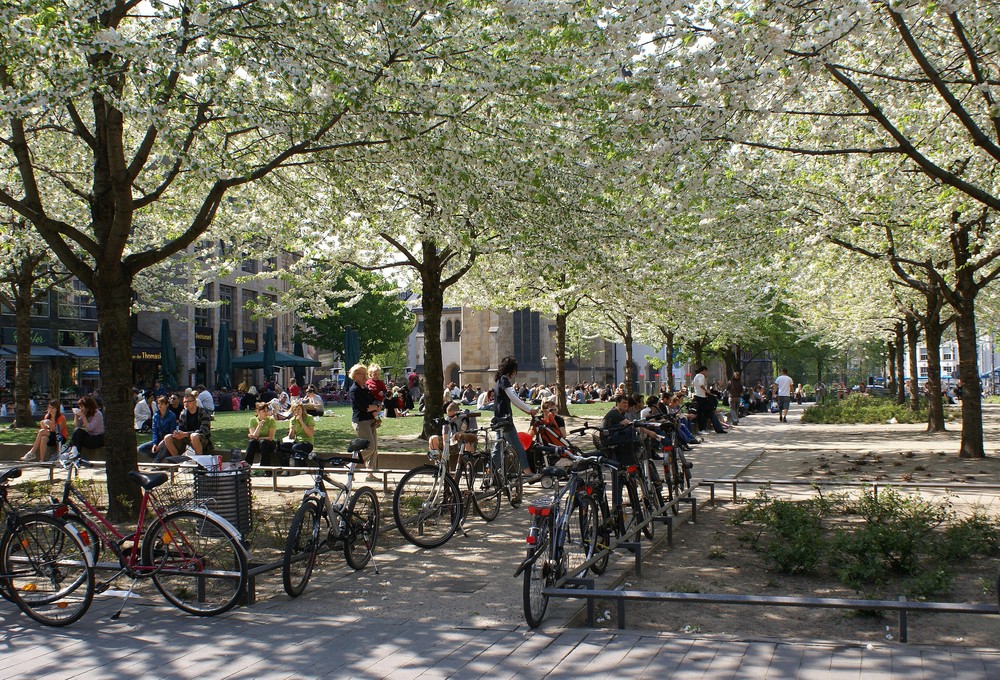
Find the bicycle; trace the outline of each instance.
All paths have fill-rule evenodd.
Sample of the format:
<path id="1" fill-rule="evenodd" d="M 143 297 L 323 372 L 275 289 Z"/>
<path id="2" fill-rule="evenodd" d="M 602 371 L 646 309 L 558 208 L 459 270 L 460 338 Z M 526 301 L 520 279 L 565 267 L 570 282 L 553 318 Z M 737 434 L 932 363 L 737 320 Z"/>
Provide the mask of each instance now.
<path id="1" fill-rule="evenodd" d="M 314 486 L 305 493 L 292 521 L 286 541 L 282 564 L 282 578 L 285 591 L 292 597 L 298 597 L 304 591 L 323 545 L 332 550 L 341 544 L 347 565 L 356 570 L 363 569 L 372 560 L 378 537 L 380 513 L 377 496 L 370 487 L 365 486 L 352 493 L 356 465 L 365 461 L 356 453 L 368 448 L 368 440 L 354 438 L 347 447 L 348 458 L 337 456 L 322 458 L 314 453 L 293 455 L 301 460 L 307 459 L 317 465 Z M 347 467 L 347 484 L 331 479 L 325 470 L 329 467 Z M 326 488 L 327 483 L 338 491 L 332 499 Z M 376 564 L 375 573 L 380 573 Z"/>
<path id="2" fill-rule="evenodd" d="M 528 508 L 532 521 L 526 541 L 529 545 L 526 558 L 514 573 L 515 578 L 523 574 L 522 602 L 526 621 L 531 628 L 540 625 L 546 611 L 549 597 L 543 591 L 564 579 L 582 577 L 587 571 L 585 565 L 593 556 L 600 544 L 599 533 L 599 510 L 590 492 L 588 471 L 598 470 L 605 465 L 616 467 L 615 463 L 599 456 L 580 456 L 568 450 L 556 451 L 574 460 L 570 469 L 554 466 L 546 467 L 543 473 L 557 481 L 566 481 L 553 496 L 533 499 Z"/>
<path id="3" fill-rule="evenodd" d="M 618 542 L 632 537 L 643 520 L 643 507 L 633 474 L 639 469 L 635 463 L 622 462 L 622 445 L 607 444 L 613 433 L 609 429 L 591 426 L 585 422 L 583 426 L 570 433 L 581 435 L 590 430 L 594 435 L 594 441 L 597 451 L 611 455 L 601 457 L 603 464 L 595 469 L 587 487 L 589 493 L 597 505 L 599 513 L 598 548 L 607 552 L 591 566 L 591 571 L 599 576 L 605 572 L 610 559 L 610 551 L 612 535 Z M 611 471 L 611 485 L 606 483 L 603 471 L 604 467 Z M 626 459 L 635 454 L 627 454 Z"/>
<path id="4" fill-rule="evenodd" d="M 492 422 L 489 431 L 484 432 L 485 439 L 484 446 L 485 451 L 492 451 L 492 467 L 500 466 L 499 481 L 503 492 L 512 507 L 518 507 L 523 499 L 523 479 L 520 461 L 514 448 L 499 435 L 501 431 L 512 423 L 511 418 L 505 418 Z M 498 433 L 492 436 L 490 432 Z"/>
<path id="5" fill-rule="evenodd" d="M 8 500 L 8 483 L 22 475 L 21 468 L 8 468 L 0 473 L 0 506 L 5 516 L 5 530 L 0 541 L 0 595 L 15 604 L 33 620 L 48 626 L 66 626 L 80 619 L 91 606 L 95 590 L 95 575 L 89 553 L 76 529 L 49 514 L 40 512 L 20 512 Z"/>
<path id="6" fill-rule="evenodd" d="M 464 530 L 464 523 L 473 508 L 485 521 L 492 521 L 499 515 L 502 482 L 489 465 L 489 455 L 481 451 L 461 451 L 454 475 L 448 471 L 451 449 L 451 424 L 443 417 L 434 422 L 441 430 L 441 449 L 429 449 L 427 455 L 431 462 L 407 472 L 397 485 L 393 498 L 393 515 L 396 526 L 407 541 L 422 548 L 436 548 L 450 540 L 460 527 Z M 465 412 L 465 417 L 478 417 L 479 413 Z M 458 483 L 463 482 L 464 490 Z"/>
<path id="7" fill-rule="evenodd" d="M 245 592 L 248 579 L 248 558 L 241 534 L 229 521 L 216 513 L 193 503 L 168 507 L 154 492 L 170 479 L 165 472 L 144 473 L 129 471 L 128 478 L 143 488 L 135 530 L 124 533 L 108 520 L 73 484 L 73 478 L 90 463 L 76 453 L 63 455 L 59 461 L 67 472 L 61 500 L 52 499 L 53 514 L 77 529 L 95 562 L 101 548 L 109 549 L 118 560 L 118 569 L 110 578 L 97 584 L 97 592 L 104 592 L 116 578 L 125 575 L 133 580 L 120 609 L 112 618 L 118 619 L 139 578 L 149 578 L 168 602 L 185 612 L 201 616 L 218 615 L 231 609 Z"/>

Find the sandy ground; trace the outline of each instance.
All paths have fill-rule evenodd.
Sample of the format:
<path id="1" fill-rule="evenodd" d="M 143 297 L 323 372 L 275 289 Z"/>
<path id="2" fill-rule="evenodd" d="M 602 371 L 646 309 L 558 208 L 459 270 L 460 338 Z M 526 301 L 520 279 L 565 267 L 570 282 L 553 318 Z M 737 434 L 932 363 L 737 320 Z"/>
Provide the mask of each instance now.
<path id="1" fill-rule="evenodd" d="M 817 426 L 791 422 L 784 430 L 774 429 L 757 459 L 740 475 L 741 479 L 834 482 L 911 482 L 926 484 L 913 492 L 950 504 L 958 513 L 979 506 L 1000 517 L 997 489 L 959 491 L 960 484 L 1000 485 L 1000 458 L 992 449 L 1000 434 L 1000 410 L 986 407 L 987 459 L 965 460 L 956 457 L 959 422 L 950 425 L 954 432 L 930 435 L 920 426 Z M 701 505 L 697 526 L 685 525 L 678 531 L 674 549 L 657 550 L 643 568 L 643 578 L 627 577 L 627 589 L 858 598 L 862 596 L 828 576 L 787 576 L 769 571 L 763 558 L 739 538 L 740 530 L 728 523 L 738 506 L 732 502 L 730 485 L 717 490 L 719 502 L 715 507 Z M 627 625 L 674 631 L 732 635 L 737 637 L 814 639 L 848 642 L 882 642 L 899 639 L 897 615 L 891 611 L 884 616 L 860 615 L 849 610 L 779 607 L 642 604 L 629 608 Z M 908 641 L 995 647 L 1000 635 L 1000 616 L 910 613 Z M 950 595 L 934 598 L 943 601 L 996 603 L 996 559 L 976 559 L 955 566 L 955 585 Z M 813 493 L 809 488 L 774 485 L 768 493 L 778 496 L 804 496 Z M 753 495 L 760 487 L 752 483 L 739 489 L 742 500 Z M 615 624 L 612 606 L 604 606 L 605 625 Z M 890 585 L 884 593 L 888 600 L 896 597 Z M 844 488 L 823 487 L 827 494 Z"/>

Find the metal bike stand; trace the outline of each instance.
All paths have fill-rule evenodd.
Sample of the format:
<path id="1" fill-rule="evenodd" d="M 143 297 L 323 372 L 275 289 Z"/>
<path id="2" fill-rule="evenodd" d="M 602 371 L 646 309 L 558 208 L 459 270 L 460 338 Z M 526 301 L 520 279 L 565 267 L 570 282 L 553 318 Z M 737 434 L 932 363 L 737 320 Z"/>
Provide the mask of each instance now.
<path id="1" fill-rule="evenodd" d="M 576 578 L 566 578 L 564 582 L 564 586 L 573 586 L 588 590 L 595 590 L 595 578 L 590 578 L 578 577 Z M 587 598 L 587 624 L 590 628 L 595 626 L 595 620 L 596 616 L 595 612 L 596 604 L 594 598 Z"/>

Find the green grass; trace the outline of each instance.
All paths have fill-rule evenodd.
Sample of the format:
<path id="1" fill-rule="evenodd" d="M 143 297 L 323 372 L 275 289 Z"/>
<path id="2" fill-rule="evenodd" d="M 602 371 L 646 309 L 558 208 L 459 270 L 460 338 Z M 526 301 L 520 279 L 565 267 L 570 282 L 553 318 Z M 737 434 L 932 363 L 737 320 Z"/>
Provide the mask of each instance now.
<path id="1" fill-rule="evenodd" d="M 349 406 L 343 405 L 326 409 L 329 415 L 316 419 L 315 446 L 318 451 L 329 453 L 344 451 L 348 442 L 355 437 L 351 424 L 351 410 Z M 213 443 L 217 451 L 227 451 L 233 448 L 245 448 L 247 441 L 247 426 L 252 413 L 248 411 L 234 412 L 218 412 L 212 424 Z M 415 415 L 407 418 L 384 419 L 379 431 L 379 439 L 393 439 L 390 450 L 407 451 L 422 451 L 426 448 L 423 442 L 415 439 L 422 429 L 423 418 Z M 569 405 L 571 417 L 593 421 L 599 420 L 613 407 L 609 402 L 591 404 Z M 38 430 L 34 428 L 21 428 L 14 431 L 3 427 L 0 431 L 0 443 L 14 443 L 29 446 Z M 279 421 L 276 436 L 283 437 L 287 431 L 287 425 Z M 479 421 L 484 425 L 489 423 L 489 414 Z M 148 435 L 140 435 L 139 443 L 147 441 Z"/>

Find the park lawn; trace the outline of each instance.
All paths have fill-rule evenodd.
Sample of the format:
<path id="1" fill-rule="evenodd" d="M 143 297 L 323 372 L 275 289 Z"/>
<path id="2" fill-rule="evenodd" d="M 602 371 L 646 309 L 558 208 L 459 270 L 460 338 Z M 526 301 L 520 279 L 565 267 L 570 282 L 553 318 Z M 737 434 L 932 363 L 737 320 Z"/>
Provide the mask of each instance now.
<path id="1" fill-rule="evenodd" d="M 345 404 L 326 408 L 327 415 L 316 419 L 315 446 L 317 451 L 328 453 L 343 452 L 354 434 L 351 424 L 351 408 Z M 227 451 L 233 448 L 245 449 L 247 439 L 247 427 L 253 412 L 247 411 L 233 412 L 217 412 L 212 425 L 213 443 L 217 451 Z M 379 430 L 379 439 L 393 439 L 393 445 L 387 449 L 422 451 L 426 444 L 416 439 L 422 428 L 423 419 L 418 415 L 401 418 L 385 418 Z M 600 402 L 592 404 L 570 404 L 569 409 L 572 417 L 594 421 L 602 418 L 612 406 L 609 402 Z M 37 432 L 37 428 L 21 428 L 17 429 L 1 428 L 0 433 L 0 443 L 14 443 L 29 446 Z M 287 424 L 279 421 L 276 435 L 279 439 L 287 433 Z M 140 435 L 138 442 L 142 443 L 148 440 L 148 435 Z M 485 417 L 480 423 L 489 423 Z"/>

